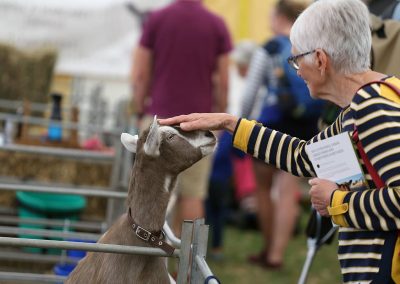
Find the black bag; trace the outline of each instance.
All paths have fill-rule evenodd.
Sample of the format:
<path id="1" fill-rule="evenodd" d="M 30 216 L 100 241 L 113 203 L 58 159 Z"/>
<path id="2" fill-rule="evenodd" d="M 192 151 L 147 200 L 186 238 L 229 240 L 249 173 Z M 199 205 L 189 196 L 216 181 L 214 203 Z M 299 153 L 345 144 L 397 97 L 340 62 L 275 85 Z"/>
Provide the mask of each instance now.
<path id="1" fill-rule="evenodd" d="M 334 238 L 335 234 L 334 235 L 335 230 L 332 223 L 331 218 L 327 217 L 320 216 L 318 212 L 312 207 L 311 212 L 306 229 L 306 234 L 308 238 L 316 239 L 318 247 L 319 246 L 325 243 L 330 244 Z"/>
<path id="2" fill-rule="evenodd" d="M 381 17 L 383 19 L 391 19 L 393 16 L 394 12 L 398 5 L 400 5 L 400 1 L 398 0 L 372 0 L 368 5 L 370 12 Z"/>

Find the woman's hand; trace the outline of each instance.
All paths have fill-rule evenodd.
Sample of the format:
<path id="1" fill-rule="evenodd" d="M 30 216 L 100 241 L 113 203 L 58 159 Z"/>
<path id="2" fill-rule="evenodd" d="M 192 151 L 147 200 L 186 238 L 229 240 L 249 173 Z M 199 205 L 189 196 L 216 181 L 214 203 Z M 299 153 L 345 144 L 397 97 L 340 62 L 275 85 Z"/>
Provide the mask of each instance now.
<path id="1" fill-rule="evenodd" d="M 327 208 L 330 204 L 330 200 L 332 192 L 338 188 L 336 183 L 324 179 L 314 178 L 309 180 L 309 185 L 311 185 L 309 192 L 311 198 L 311 202 L 313 206 L 318 212 L 322 216 L 329 216 Z"/>
<path id="2" fill-rule="evenodd" d="M 162 125 L 179 125 L 182 129 L 186 131 L 197 130 L 226 130 L 232 133 L 234 130 L 239 119 L 227 113 L 193 113 L 188 115 L 182 115 L 170 118 L 164 119 L 159 119 L 158 122 Z"/>

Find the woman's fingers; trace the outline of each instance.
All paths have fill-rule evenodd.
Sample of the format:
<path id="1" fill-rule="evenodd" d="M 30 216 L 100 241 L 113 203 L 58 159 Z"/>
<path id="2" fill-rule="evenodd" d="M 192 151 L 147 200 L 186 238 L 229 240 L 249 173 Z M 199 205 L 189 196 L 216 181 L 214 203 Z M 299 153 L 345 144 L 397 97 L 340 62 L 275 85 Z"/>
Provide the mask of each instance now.
<path id="1" fill-rule="evenodd" d="M 158 121 L 160 125 L 171 125 L 180 124 L 182 122 L 187 121 L 188 117 L 188 115 L 181 115 L 179 116 L 172 117 L 170 118 L 162 119 L 158 119 Z"/>
<path id="2" fill-rule="evenodd" d="M 170 125 L 179 124 L 182 129 L 186 131 L 197 130 L 221 130 L 225 129 L 231 132 L 233 132 L 238 120 L 237 118 L 231 115 L 224 113 L 194 113 L 187 115 L 182 115 L 170 118 L 164 119 L 159 119 L 158 122 L 162 125 Z"/>
<path id="3" fill-rule="evenodd" d="M 317 178 L 312 178 L 308 180 L 309 185 L 313 186 L 317 184 L 319 179 Z"/>

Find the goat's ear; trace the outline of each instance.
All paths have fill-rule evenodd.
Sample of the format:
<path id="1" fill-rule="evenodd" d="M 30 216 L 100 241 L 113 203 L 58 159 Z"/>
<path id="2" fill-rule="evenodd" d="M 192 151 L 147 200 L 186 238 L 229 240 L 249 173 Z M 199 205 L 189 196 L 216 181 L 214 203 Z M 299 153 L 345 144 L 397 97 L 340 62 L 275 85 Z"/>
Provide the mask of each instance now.
<path id="1" fill-rule="evenodd" d="M 156 157 L 160 155 L 159 149 L 161 141 L 160 140 L 159 127 L 156 116 L 154 116 L 154 119 L 149 131 L 146 141 L 144 145 L 144 150 L 147 155 L 151 156 Z"/>
<path id="2" fill-rule="evenodd" d="M 137 147 L 138 135 L 134 135 L 134 136 L 127 133 L 122 133 L 121 136 L 121 141 L 124 146 L 127 150 L 131 152 L 136 153 Z"/>

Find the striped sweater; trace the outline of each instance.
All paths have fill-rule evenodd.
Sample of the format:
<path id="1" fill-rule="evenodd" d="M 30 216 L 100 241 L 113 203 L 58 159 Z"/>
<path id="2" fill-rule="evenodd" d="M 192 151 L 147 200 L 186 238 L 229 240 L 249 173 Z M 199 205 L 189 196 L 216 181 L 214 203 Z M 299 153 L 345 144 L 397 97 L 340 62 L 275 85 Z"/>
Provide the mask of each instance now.
<path id="1" fill-rule="evenodd" d="M 346 131 L 352 133 L 355 125 L 358 130 L 360 140 L 369 159 L 387 186 L 380 189 L 375 188 L 374 184 L 360 157 L 359 161 L 362 166 L 369 188 L 359 191 L 333 191 L 330 207 L 336 209 L 332 220 L 339 225 L 339 241 L 338 256 L 344 283 L 400 283 L 400 237 L 399 233 L 400 227 L 400 98 L 384 85 L 373 84 L 363 88 L 356 93 L 349 107 L 345 108 L 334 123 L 309 141 L 304 141 L 262 126 L 253 121 L 241 119 L 236 128 L 233 139 L 234 146 L 272 165 L 298 176 L 315 177 L 315 172 L 305 150 L 306 143 L 312 143 Z M 400 88 L 400 80 L 394 77 L 388 77 L 387 81 Z"/>

